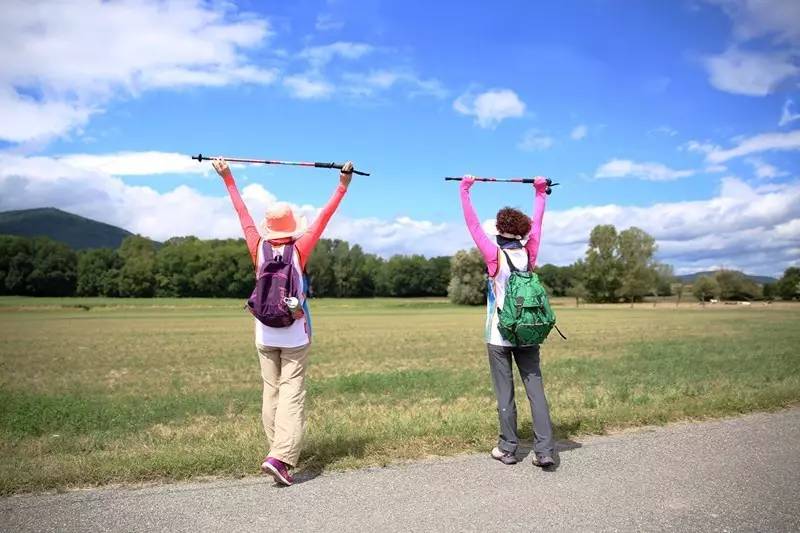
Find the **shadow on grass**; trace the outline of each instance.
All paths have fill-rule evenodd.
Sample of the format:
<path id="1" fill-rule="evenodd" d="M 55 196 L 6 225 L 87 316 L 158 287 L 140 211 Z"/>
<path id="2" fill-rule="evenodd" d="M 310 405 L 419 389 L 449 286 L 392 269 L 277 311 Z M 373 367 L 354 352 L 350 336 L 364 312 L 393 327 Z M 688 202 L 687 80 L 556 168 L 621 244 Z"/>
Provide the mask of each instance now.
<path id="1" fill-rule="evenodd" d="M 365 451 L 370 439 L 363 437 L 338 437 L 334 438 L 322 438 L 308 444 L 303 451 L 299 467 L 294 475 L 296 484 L 312 480 L 322 474 L 329 465 L 343 458 L 361 458 L 365 455 Z"/>

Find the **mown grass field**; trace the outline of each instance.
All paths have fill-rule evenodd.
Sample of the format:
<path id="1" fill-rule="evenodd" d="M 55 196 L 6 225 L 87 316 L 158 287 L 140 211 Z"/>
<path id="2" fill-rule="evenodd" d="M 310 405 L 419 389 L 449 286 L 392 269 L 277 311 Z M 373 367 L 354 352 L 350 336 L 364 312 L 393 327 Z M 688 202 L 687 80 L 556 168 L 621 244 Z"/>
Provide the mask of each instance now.
<path id="1" fill-rule="evenodd" d="M 0 494 L 107 483 L 169 480 L 208 475 L 239 476 L 255 474 L 266 449 L 260 421 L 260 381 L 251 320 L 236 300 L 145 300 L 0 298 L 0 453 Z M 748 307 L 683 305 L 588 307 L 577 309 L 566 299 L 556 304 L 560 327 L 570 339 L 564 342 L 554 334 L 543 347 L 543 373 L 559 438 L 674 420 L 712 417 L 785 406 L 800 401 L 800 306 L 780 304 Z M 316 300 L 312 306 L 315 333 L 308 393 L 309 423 L 300 470 L 313 471 L 379 465 L 405 459 L 488 450 L 496 439 L 497 421 L 482 335 L 483 308 L 454 307 L 442 300 Z M 526 403 L 519 403 L 523 435 L 530 436 L 530 415 Z"/>

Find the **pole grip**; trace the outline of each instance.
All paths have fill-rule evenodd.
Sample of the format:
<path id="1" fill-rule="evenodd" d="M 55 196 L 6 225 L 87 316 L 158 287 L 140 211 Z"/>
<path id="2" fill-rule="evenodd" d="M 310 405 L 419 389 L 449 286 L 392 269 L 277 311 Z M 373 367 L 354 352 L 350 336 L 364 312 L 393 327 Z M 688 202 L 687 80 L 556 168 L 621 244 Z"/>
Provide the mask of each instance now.
<path id="1" fill-rule="evenodd" d="M 332 162 L 315 162 L 314 166 L 318 168 L 326 168 L 337 169 L 341 170 L 343 168 L 343 164 L 336 163 Z M 363 176 L 370 176 L 370 174 L 365 172 L 359 171 L 353 168 L 352 173 Z"/>
<path id="2" fill-rule="evenodd" d="M 445 177 L 444 179 L 447 181 L 462 181 L 463 178 L 459 177 Z"/>

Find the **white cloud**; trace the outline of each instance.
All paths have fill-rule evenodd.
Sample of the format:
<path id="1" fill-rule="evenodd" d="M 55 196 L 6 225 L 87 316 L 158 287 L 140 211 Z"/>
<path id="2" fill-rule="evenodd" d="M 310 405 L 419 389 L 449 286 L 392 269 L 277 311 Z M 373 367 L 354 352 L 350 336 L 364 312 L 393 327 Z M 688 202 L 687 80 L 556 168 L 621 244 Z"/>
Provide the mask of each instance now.
<path id="1" fill-rule="evenodd" d="M 703 268 L 720 264 L 757 273 L 776 274 L 797 259 L 800 237 L 800 182 L 776 184 L 754 188 L 735 178 L 724 178 L 719 195 L 702 201 L 664 203 L 643 207 L 612 205 L 587 206 L 546 212 L 540 263 L 568 264 L 583 255 L 589 233 L 595 225 L 611 223 L 621 229 L 635 225 L 652 234 L 659 244 L 659 259 L 675 265 L 678 270 Z M 53 206 L 109 223 L 161 240 L 178 235 L 196 235 L 203 238 L 240 237 L 241 230 L 228 198 L 220 184 L 220 195 L 206 195 L 184 184 L 163 194 L 148 187 L 132 186 L 89 165 L 81 169 L 66 163 L 70 158 L 34 157 L 0 154 L 0 210 Z M 436 222 L 401 216 L 390 218 L 349 218 L 341 211 L 331 221 L 325 236 L 360 244 L 365 250 L 386 256 L 396 253 L 422 253 L 428 255 L 445 255 L 473 245 L 462 221 Z M 268 205 L 278 201 L 275 195 L 258 184 L 242 188 L 242 195 L 254 218 L 259 220 Z M 312 219 L 319 210 L 314 206 L 293 203 L 293 208 Z M 135 166 L 126 172 L 138 171 Z"/>
<path id="2" fill-rule="evenodd" d="M 315 28 L 319 31 L 335 31 L 340 30 L 345 26 L 344 21 L 337 19 L 331 14 L 326 13 L 322 13 L 317 16 L 315 23 Z"/>
<path id="3" fill-rule="evenodd" d="M 58 161 L 80 170 L 99 172 L 105 174 L 119 176 L 142 176 L 175 173 L 198 173 L 205 174 L 209 172 L 209 166 L 200 163 L 184 154 L 152 151 L 144 152 L 123 152 L 97 155 L 89 154 L 73 154 L 54 158 Z"/>
<path id="4" fill-rule="evenodd" d="M 516 118 L 524 115 L 526 107 L 525 103 L 521 101 L 516 93 L 509 89 L 492 89 L 476 96 L 468 93 L 460 96 L 453 102 L 453 109 L 462 114 L 474 116 L 476 124 L 484 128 L 494 128 L 502 121 L 508 118 Z"/>
<path id="5" fill-rule="evenodd" d="M 326 80 L 317 78 L 313 78 L 306 75 L 293 75 L 284 78 L 283 83 L 290 91 L 290 93 L 293 97 L 301 99 L 320 99 L 329 97 L 334 91 L 334 86 Z"/>
<path id="6" fill-rule="evenodd" d="M 719 5 L 731 19 L 734 25 L 734 36 L 737 41 L 746 41 L 764 36 L 773 36 L 777 42 L 793 44 L 800 42 L 800 26 L 797 22 L 800 18 L 800 4 L 795 0 L 707 0 L 709 3 Z"/>
<path id="7" fill-rule="evenodd" d="M 537 130 L 533 129 L 527 131 L 517 146 L 521 150 L 530 152 L 535 151 L 541 151 L 546 150 L 552 147 L 555 141 L 550 137 L 541 133 Z"/>
<path id="8" fill-rule="evenodd" d="M 745 160 L 753 167 L 757 178 L 762 179 L 770 179 L 787 175 L 787 173 L 768 163 L 759 158 L 753 157 Z"/>
<path id="9" fill-rule="evenodd" d="M 313 68 L 320 68 L 328 64 L 336 57 L 351 60 L 357 59 L 374 51 L 374 47 L 368 44 L 342 41 L 338 41 L 327 45 L 308 47 L 304 49 L 300 52 L 299 57 L 308 61 Z"/>
<path id="10" fill-rule="evenodd" d="M 780 127 L 784 126 L 792 122 L 800 119 L 800 112 L 793 112 L 792 110 L 794 103 L 791 99 L 787 99 L 784 104 L 781 115 L 778 125 Z"/>
<path id="11" fill-rule="evenodd" d="M 588 127 L 582 124 L 577 126 L 571 131 L 570 135 L 571 139 L 576 140 L 580 140 L 586 137 L 588 131 Z"/>
<path id="12" fill-rule="evenodd" d="M 600 166 L 595 173 L 595 178 L 635 178 L 650 181 L 669 181 L 690 176 L 696 173 L 694 170 L 674 170 L 662 164 L 653 162 L 639 163 L 630 160 L 618 159 L 612 159 Z"/>
<path id="13" fill-rule="evenodd" d="M 756 153 L 771 151 L 785 151 L 800 150 L 800 129 L 782 133 L 765 133 L 741 139 L 736 146 L 727 150 L 717 146 L 701 145 L 706 152 L 706 158 L 709 162 L 718 164 L 736 158 Z"/>
<path id="14" fill-rule="evenodd" d="M 343 74 L 342 78 L 346 83 L 345 90 L 352 95 L 362 97 L 374 96 L 379 93 L 401 85 L 409 89 L 409 96 L 432 96 L 438 98 L 443 98 L 448 94 L 442 83 L 435 79 L 422 79 L 413 72 L 405 69 L 381 69 L 362 73 L 351 72 Z"/>
<path id="15" fill-rule="evenodd" d="M 732 93 L 753 96 L 765 96 L 777 89 L 780 84 L 800 74 L 800 69 L 790 54 L 779 52 L 771 52 L 767 53 L 746 51 L 734 48 L 730 48 L 722 54 L 706 57 L 704 62 L 710 77 L 710 83 L 719 90 Z"/>
<path id="16" fill-rule="evenodd" d="M 800 3 L 795 0 L 706 0 L 707 2 L 721 7 L 733 23 L 733 45 L 724 53 L 706 58 L 705 63 L 710 75 L 711 84 L 722 91 L 753 96 L 763 96 L 775 91 L 782 83 L 797 77 L 800 72 L 798 68 L 798 46 L 800 42 Z"/>
<path id="17" fill-rule="evenodd" d="M 800 246 L 800 232 L 791 232 L 800 222 L 800 182 L 768 187 L 754 188 L 735 178 L 724 178 L 719 195 L 707 200 L 687 202 L 664 203 L 643 207 L 613 205 L 578 207 L 562 211 L 550 212 L 545 215 L 540 262 L 568 263 L 583 255 L 589 231 L 597 224 L 613 224 L 619 229 L 635 226 L 640 227 L 655 237 L 659 247 L 658 258 L 681 269 L 694 270 L 720 264 L 756 273 L 776 274 L 798 258 L 790 252 Z"/>
<path id="18" fill-rule="evenodd" d="M 56 2 L 34 6 L 23 0 L 4 1 L 0 29 L 4 44 L 0 49 L 0 113 L 15 118 L 0 128 L 0 138 L 14 142 L 39 140 L 65 134 L 81 126 L 115 97 L 135 95 L 150 89 L 249 83 L 271 83 L 276 77 L 275 70 L 256 65 L 244 54 L 263 45 L 272 33 L 268 21 L 253 15 L 240 15 L 229 3 L 205 3 L 200 0 L 152 0 L 107 2 L 92 0 L 80 3 Z"/>

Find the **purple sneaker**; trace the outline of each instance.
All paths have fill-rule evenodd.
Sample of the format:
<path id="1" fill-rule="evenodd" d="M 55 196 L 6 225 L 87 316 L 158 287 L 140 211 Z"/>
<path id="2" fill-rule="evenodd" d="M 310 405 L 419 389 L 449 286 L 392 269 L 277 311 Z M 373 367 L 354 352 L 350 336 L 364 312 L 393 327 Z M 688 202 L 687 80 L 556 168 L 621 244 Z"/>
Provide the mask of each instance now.
<path id="1" fill-rule="evenodd" d="M 294 481 L 285 463 L 273 457 L 266 457 L 261 466 L 262 473 L 273 475 L 272 476 L 277 483 L 287 486 L 292 485 Z"/>

